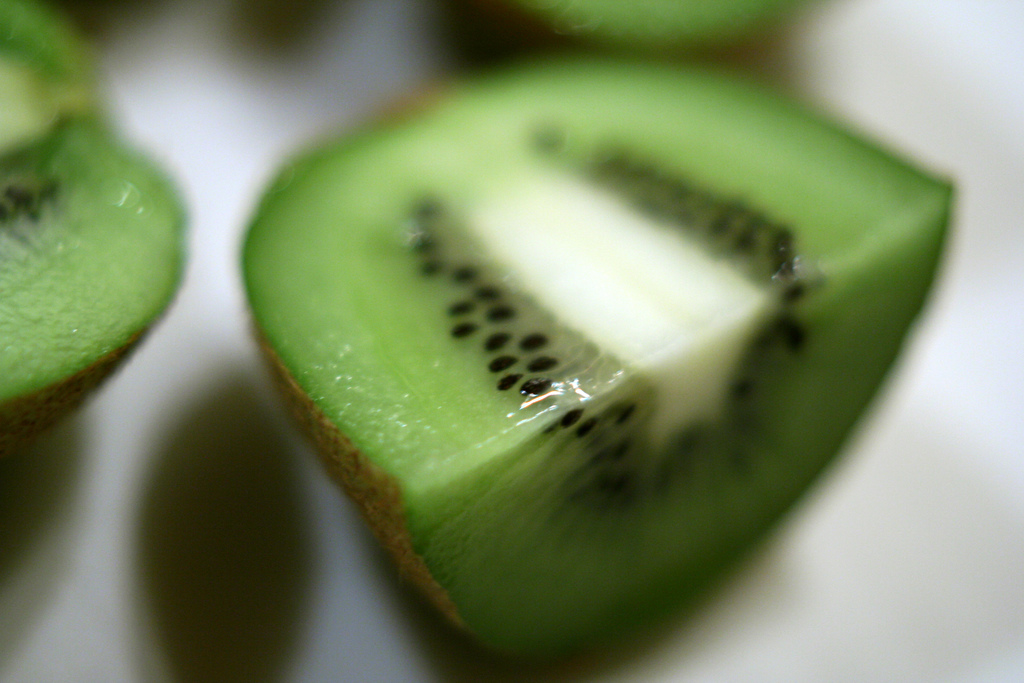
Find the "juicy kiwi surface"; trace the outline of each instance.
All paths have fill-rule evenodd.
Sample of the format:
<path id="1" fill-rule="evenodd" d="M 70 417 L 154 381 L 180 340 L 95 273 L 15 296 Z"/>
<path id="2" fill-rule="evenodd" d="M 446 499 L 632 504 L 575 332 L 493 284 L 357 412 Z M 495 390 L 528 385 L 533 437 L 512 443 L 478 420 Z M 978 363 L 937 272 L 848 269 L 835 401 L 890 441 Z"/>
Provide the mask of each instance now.
<path id="1" fill-rule="evenodd" d="M 0 157 L 0 454 L 52 422 L 97 382 L 168 304 L 178 284 L 182 259 L 182 211 L 167 179 L 136 153 L 124 147 L 102 124 L 85 119 L 62 124 L 36 143 Z"/>
<path id="2" fill-rule="evenodd" d="M 947 224 L 951 187 L 771 93 L 711 72 L 599 61 L 528 65 L 461 86 L 417 115 L 329 143 L 290 164 L 262 200 L 244 247 L 245 278 L 256 326 L 280 377 L 329 463 L 403 568 L 448 615 L 495 649 L 537 656 L 553 656 L 593 644 L 670 611 L 697 594 L 785 511 L 833 456 L 891 365 L 932 280 Z"/>
<path id="3" fill-rule="evenodd" d="M 632 2 L 615 0 L 458 0 L 458 5 L 465 9 L 482 30 L 492 29 L 497 33 L 517 31 L 529 39 L 540 39 L 542 33 L 621 50 L 646 51 L 670 51 L 686 48 L 720 46 L 738 41 L 789 12 L 804 0 L 639 0 Z"/>

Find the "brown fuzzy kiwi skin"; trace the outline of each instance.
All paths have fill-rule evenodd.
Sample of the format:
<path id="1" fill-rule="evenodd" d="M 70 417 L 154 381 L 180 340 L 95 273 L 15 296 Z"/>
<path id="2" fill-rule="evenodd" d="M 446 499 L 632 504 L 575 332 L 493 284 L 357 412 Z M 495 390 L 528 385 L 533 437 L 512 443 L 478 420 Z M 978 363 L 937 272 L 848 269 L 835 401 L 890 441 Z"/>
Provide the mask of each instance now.
<path id="1" fill-rule="evenodd" d="M 135 347 L 144 334 L 144 330 L 133 335 L 126 344 L 106 354 L 87 367 L 61 380 L 29 394 L 12 398 L 0 403 L 0 457 L 4 457 L 27 445 L 33 438 L 79 406 L 90 392 L 97 387 L 117 369 Z"/>
<path id="2" fill-rule="evenodd" d="M 320 456 L 329 474 L 357 505 L 363 517 L 379 541 L 392 557 L 403 580 L 411 583 L 454 625 L 465 632 L 465 626 L 446 590 L 436 581 L 420 555 L 415 551 L 406 525 L 401 487 L 396 479 L 364 456 L 355 446 L 323 413 L 299 385 L 254 322 L 254 334 L 279 392 L 283 395 L 290 412 Z"/>

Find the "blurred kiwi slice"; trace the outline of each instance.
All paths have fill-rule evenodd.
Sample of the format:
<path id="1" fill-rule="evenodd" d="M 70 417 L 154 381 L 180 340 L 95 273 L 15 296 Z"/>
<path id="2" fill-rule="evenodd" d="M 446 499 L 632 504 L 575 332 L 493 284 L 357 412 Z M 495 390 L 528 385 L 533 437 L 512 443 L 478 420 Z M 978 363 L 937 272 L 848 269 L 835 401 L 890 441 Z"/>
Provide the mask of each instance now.
<path id="1" fill-rule="evenodd" d="M 495 649 L 544 658 L 587 647 L 644 624 L 692 599 L 761 537 L 833 458 L 891 366 L 930 286 L 944 241 L 951 195 L 949 184 L 777 95 L 714 72 L 601 60 L 570 60 L 520 66 L 461 85 L 412 116 L 342 138 L 297 158 L 265 195 L 244 245 L 245 279 L 259 338 L 298 414 L 325 454 L 329 468 L 355 500 L 401 567 L 449 617 Z"/>
<path id="2" fill-rule="evenodd" d="M 565 45 L 584 46 L 622 52 L 670 54 L 723 48 L 743 43 L 781 23 L 807 0 L 638 0 L 631 2 L 616 0 L 448 0 L 454 27 L 464 43 L 476 53 L 486 56 L 500 56 L 520 46 L 528 47 Z"/>
<path id="3" fill-rule="evenodd" d="M 72 408 L 111 370 L 168 304 L 177 286 L 183 261 L 182 211 L 171 184 L 150 162 L 120 142 L 97 109 L 92 59 L 72 28 L 44 6 L 22 0 L 0 0 L 0 389 L 0 456 L 13 450 Z"/>

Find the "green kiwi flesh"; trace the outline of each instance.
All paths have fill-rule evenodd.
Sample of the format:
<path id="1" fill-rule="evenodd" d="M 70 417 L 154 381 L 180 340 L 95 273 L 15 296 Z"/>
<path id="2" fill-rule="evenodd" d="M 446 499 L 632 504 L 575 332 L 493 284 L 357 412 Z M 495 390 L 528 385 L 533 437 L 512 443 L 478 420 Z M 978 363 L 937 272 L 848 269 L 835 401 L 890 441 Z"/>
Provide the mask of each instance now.
<path id="1" fill-rule="evenodd" d="M 98 122 L 85 119 L 64 124 L 36 143 L 0 158 L 0 438 L 0 453 L 11 449 L 64 413 L 113 366 L 114 362 L 165 309 L 178 285 L 183 257 L 182 212 L 171 184 L 148 161 L 126 147 Z"/>
<path id="2" fill-rule="evenodd" d="M 403 568 L 456 621 L 493 649 L 533 656 L 553 656 L 590 646 L 650 621 L 692 599 L 771 527 L 834 456 L 892 363 L 933 279 L 948 221 L 950 186 L 774 94 L 712 72 L 597 60 L 527 65 L 461 85 L 416 114 L 325 145 L 294 160 L 265 195 L 244 244 L 245 280 L 256 328 L 286 390 L 339 478 Z"/>
<path id="3" fill-rule="evenodd" d="M 457 0 L 464 13 L 459 20 L 472 25 L 492 42 L 518 37 L 529 43 L 548 43 L 562 39 L 622 51 L 647 52 L 670 52 L 685 49 L 718 47 L 737 43 L 768 25 L 779 21 L 805 0 L 642 0 L 627 3 L 616 0 Z M 510 31 L 520 35 L 507 36 Z"/>

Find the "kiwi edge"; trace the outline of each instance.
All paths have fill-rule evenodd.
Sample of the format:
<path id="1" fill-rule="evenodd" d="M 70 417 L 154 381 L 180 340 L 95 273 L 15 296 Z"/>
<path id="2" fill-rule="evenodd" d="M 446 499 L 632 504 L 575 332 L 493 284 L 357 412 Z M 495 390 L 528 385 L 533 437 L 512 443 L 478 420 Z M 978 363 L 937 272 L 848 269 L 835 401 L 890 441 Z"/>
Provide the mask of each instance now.
<path id="1" fill-rule="evenodd" d="M 411 583 L 454 625 L 468 633 L 455 605 L 444 588 L 436 581 L 420 555 L 416 553 L 406 524 L 401 487 L 397 480 L 362 454 L 354 445 L 323 413 L 294 379 L 257 325 L 253 323 L 253 334 L 271 372 L 272 377 L 292 416 L 320 456 L 330 476 L 355 502 L 369 527 L 396 564 L 401 578 Z"/>
<path id="2" fill-rule="evenodd" d="M 10 454 L 79 406 L 89 392 L 100 385 L 127 357 L 147 331 L 143 330 L 134 334 L 127 343 L 101 357 L 90 365 L 66 378 L 29 394 L 12 398 L 0 404 L 0 458 Z"/>

